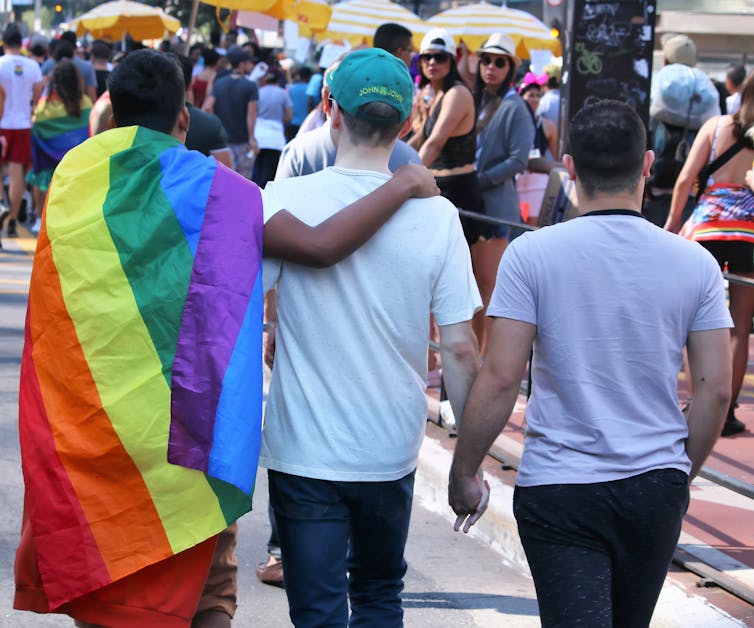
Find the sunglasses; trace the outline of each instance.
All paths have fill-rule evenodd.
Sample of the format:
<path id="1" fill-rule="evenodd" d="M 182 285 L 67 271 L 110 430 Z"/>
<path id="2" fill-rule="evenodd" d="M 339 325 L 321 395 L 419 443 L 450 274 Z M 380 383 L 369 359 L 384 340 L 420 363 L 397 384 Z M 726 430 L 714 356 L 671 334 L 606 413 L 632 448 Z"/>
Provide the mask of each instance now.
<path id="1" fill-rule="evenodd" d="M 444 63 L 449 60 L 449 55 L 444 52 L 438 52 L 434 53 L 423 53 L 419 55 L 420 60 L 425 63 L 429 63 L 433 59 L 437 64 Z"/>
<path id="2" fill-rule="evenodd" d="M 495 67 L 499 69 L 506 67 L 507 61 L 505 57 L 496 57 L 494 60 Z M 493 59 L 488 55 L 482 55 L 480 59 L 481 65 L 488 65 L 493 62 Z"/>

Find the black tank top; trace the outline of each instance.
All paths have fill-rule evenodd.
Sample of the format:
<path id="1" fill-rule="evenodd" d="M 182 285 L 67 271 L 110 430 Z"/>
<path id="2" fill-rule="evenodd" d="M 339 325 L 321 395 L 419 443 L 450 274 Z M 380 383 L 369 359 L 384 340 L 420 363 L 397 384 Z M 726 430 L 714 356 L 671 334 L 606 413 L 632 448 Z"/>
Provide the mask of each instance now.
<path id="1" fill-rule="evenodd" d="M 444 170 L 474 164 L 476 155 L 476 134 L 474 125 L 470 131 L 464 135 L 449 137 L 437 158 L 428 168 L 435 170 Z M 433 112 L 428 117 L 424 125 L 423 132 L 425 140 L 429 137 L 438 119 L 445 93 L 443 93 Z M 455 83 L 466 89 L 467 87 L 461 83 Z"/>

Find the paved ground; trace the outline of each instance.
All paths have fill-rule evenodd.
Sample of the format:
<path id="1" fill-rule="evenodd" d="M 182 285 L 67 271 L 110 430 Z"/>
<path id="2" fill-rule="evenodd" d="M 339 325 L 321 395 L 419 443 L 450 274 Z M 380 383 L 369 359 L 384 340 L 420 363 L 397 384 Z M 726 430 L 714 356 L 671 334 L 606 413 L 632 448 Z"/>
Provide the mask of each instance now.
<path id="1" fill-rule="evenodd" d="M 451 514 L 446 504 L 446 479 L 453 442 L 445 432 L 430 423 L 417 477 L 417 488 L 407 555 L 409 565 L 404 596 L 406 626 L 422 628 L 489 628 L 499 626 L 527 628 L 539 625 L 535 598 L 510 513 L 511 484 L 515 475 L 490 459 L 485 464 L 493 489 L 493 504 L 472 535 L 467 536 L 451 532 Z M 23 250 L 34 248 L 32 239 L 6 240 L 0 256 L 0 628 L 29 628 L 73 625 L 68 618 L 11 611 L 13 591 L 12 563 L 20 525 L 23 484 L 20 468 L 17 429 L 17 394 L 23 323 L 32 256 Z M 266 523 L 266 483 L 263 473 L 258 482 L 254 511 L 241 520 L 238 551 L 239 567 L 239 608 L 234 627 L 276 628 L 289 625 L 284 591 L 260 584 L 254 576 L 254 566 L 265 557 Z M 751 624 L 751 607 L 737 606 L 736 620 L 712 604 L 713 597 L 695 587 L 696 578 L 683 574 L 673 574 L 664 587 L 652 624 L 652 628 L 720 628 Z M 730 602 L 728 594 L 719 594 L 720 605 Z"/>
<path id="2" fill-rule="evenodd" d="M 479 540 L 452 532 L 449 511 L 441 515 L 422 507 L 418 498 L 414 507 L 408 555 L 409 567 L 404 595 L 407 626 L 445 628 L 481 627 L 504 625 L 527 628 L 539 625 L 533 585 L 520 568 L 506 565 L 501 556 Z M 4 249 L 0 253 L 0 628 L 29 628 L 73 625 L 67 617 L 37 615 L 12 611 L 13 584 L 12 565 L 20 527 L 23 486 L 18 447 L 17 420 L 17 392 L 27 290 L 32 258 L 23 252 L 22 246 L 33 247 L 33 240 L 10 241 L 3 238 Z M 239 567 L 239 608 L 234 627 L 275 628 L 289 625 L 285 596 L 282 590 L 259 583 L 253 574 L 256 564 L 266 558 L 266 536 L 269 532 L 266 517 L 266 477 L 263 471 L 259 478 L 254 511 L 241 520 L 238 551 Z"/>

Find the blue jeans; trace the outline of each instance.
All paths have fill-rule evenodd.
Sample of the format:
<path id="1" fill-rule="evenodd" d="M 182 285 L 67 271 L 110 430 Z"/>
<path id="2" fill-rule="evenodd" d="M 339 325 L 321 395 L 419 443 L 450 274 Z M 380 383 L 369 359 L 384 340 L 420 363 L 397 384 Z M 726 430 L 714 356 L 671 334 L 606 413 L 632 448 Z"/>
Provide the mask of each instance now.
<path id="1" fill-rule="evenodd" d="M 296 627 L 360 627 L 389 628 L 403 626 L 403 613 L 400 596 L 407 565 L 403 555 L 408 533 L 413 494 L 414 472 L 396 481 L 376 482 L 344 482 L 319 480 L 270 471 L 268 472 L 270 501 L 274 510 L 282 556 L 286 592 L 292 621 Z M 348 613 L 349 597 L 351 609 L 350 623 Z"/>

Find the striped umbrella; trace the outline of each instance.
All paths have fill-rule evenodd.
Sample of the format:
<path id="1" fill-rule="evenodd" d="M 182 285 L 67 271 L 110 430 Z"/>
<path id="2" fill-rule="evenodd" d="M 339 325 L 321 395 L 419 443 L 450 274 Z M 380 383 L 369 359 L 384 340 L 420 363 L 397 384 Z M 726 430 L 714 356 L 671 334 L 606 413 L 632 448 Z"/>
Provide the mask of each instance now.
<path id="1" fill-rule="evenodd" d="M 419 17 L 407 9 L 388 0 L 347 0 L 333 5 L 333 13 L 327 28 L 319 37 L 339 41 L 345 40 L 356 46 L 367 44 L 371 47 L 375 30 L 381 25 L 388 22 L 392 22 L 400 24 L 411 30 L 414 35 L 414 42 L 417 46 L 428 27 Z"/>
<path id="2" fill-rule="evenodd" d="M 481 3 L 470 4 L 440 12 L 425 22 L 428 28 L 445 28 L 451 34 L 457 43 L 462 40 L 472 52 L 480 47 L 489 36 L 497 32 L 507 35 L 516 43 L 518 56 L 529 59 L 529 50 L 548 50 L 559 56 L 561 52 L 561 45 L 559 40 L 551 34 L 550 29 L 533 15 L 523 11 L 481 2 Z"/>

